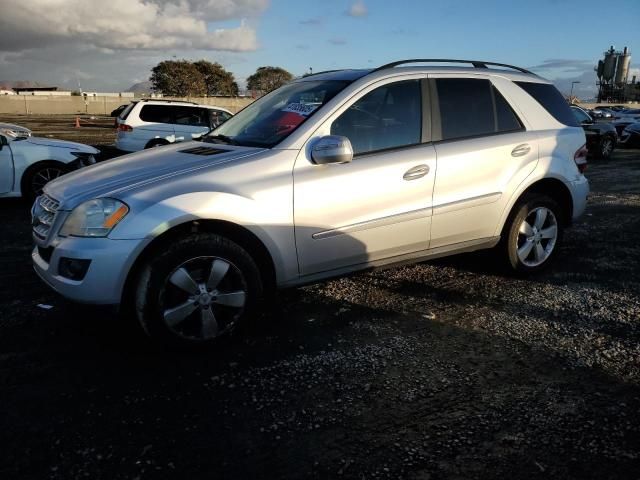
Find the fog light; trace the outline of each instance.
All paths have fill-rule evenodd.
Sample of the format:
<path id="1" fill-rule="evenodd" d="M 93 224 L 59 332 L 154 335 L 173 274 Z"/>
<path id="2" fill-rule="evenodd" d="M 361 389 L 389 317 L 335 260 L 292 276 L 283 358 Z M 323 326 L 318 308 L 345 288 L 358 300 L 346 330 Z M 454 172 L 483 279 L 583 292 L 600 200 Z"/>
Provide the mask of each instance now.
<path id="1" fill-rule="evenodd" d="M 65 257 L 61 257 L 59 263 L 58 271 L 59 275 L 72 280 L 78 281 L 83 280 L 88 270 L 91 260 L 85 259 L 74 259 Z"/>

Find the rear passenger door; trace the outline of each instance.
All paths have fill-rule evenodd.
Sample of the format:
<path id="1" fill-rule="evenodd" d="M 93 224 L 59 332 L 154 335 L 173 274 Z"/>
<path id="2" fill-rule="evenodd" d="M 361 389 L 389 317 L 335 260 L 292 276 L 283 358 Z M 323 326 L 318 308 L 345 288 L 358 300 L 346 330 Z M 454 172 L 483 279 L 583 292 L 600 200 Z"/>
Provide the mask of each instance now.
<path id="1" fill-rule="evenodd" d="M 208 109 L 200 107 L 182 106 L 175 106 L 174 128 L 177 142 L 188 141 L 197 138 L 206 133 L 210 130 L 210 119 Z"/>
<path id="2" fill-rule="evenodd" d="M 538 160 L 538 150 L 535 135 L 527 131 L 523 122 L 488 76 L 472 75 L 433 74 L 429 76 L 433 122 L 432 131 L 437 158 L 437 168 L 433 198 L 433 213 L 431 233 L 431 248 L 440 247 L 485 239 L 489 240 L 494 235 L 511 190 L 532 172 Z"/>

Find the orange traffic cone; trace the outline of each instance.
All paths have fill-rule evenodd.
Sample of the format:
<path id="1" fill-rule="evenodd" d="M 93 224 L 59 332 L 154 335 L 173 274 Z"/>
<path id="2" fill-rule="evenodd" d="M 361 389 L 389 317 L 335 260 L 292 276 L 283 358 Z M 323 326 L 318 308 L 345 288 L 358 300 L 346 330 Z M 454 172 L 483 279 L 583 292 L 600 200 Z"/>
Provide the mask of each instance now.
<path id="1" fill-rule="evenodd" d="M 80 125 L 80 121 L 79 116 L 76 116 L 75 124 L 75 128 L 81 128 Z"/>

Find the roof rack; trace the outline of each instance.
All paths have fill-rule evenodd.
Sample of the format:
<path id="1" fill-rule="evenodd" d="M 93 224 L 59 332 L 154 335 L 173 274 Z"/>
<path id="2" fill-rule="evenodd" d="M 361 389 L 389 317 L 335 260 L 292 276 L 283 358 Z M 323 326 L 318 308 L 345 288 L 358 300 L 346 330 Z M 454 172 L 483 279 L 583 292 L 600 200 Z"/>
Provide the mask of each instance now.
<path id="1" fill-rule="evenodd" d="M 446 59 L 408 59 L 394 62 L 383 65 L 371 71 L 371 73 L 381 70 L 390 68 L 409 63 L 465 63 L 473 65 L 473 67 L 486 69 L 490 66 L 496 66 L 509 68 L 527 74 L 533 73 L 523 68 L 511 65 L 499 63 L 482 61 L 472 60 Z"/>
<path id="2" fill-rule="evenodd" d="M 137 101 L 154 101 L 172 103 L 186 103 L 196 105 L 198 105 L 198 103 L 189 101 L 170 99 L 154 98 L 142 98 Z"/>
<path id="3" fill-rule="evenodd" d="M 306 78 L 310 76 L 312 76 L 329 73 L 341 71 L 343 71 L 343 69 L 334 69 L 330 70 L 327 70 L 311 73 L 300 78 Z"/>

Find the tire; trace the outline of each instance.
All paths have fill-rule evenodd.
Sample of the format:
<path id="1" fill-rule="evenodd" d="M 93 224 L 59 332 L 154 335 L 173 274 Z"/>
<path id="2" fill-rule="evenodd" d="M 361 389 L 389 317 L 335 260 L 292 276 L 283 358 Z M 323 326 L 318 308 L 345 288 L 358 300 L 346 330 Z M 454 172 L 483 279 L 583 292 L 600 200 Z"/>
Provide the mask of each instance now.
<path id="1" fill-rule="evenodd" d="M 502 236 L 499 246 L 500 253 L 508 269 L 512 272 L 519 274 L 531 274 L 544 269 L 550 265 L 558 251 L 562 239 L 565 216 L 556 201 L 546 195 L 533 193 L 526 195 L 516 203 L 504 227 Z"/>
<path id="2" fill-rule="evenodd" d="M 185 236 L 173 242 L 149 260 L 142 269 L 135 285 L 135 308 L 137 318 L 147 335 L 167 346 L 182 348 L 206 347 L 216 344 L 254 317 L 262 301 L 263 287 L 259 270 L 254 260 L 242 247 L 222 236 L 210 233 L 198 233 Z"/>
<path id="3" fill-rule="evenodd" d="M 53 161 L 44 161 L 33 165 L 27 169 L 23 175 L 21 183 L 21 188 L 22 196 L 28 200 L 33 200 L 38 196 L 42 194 L 42 188 L 50 181 L 63 175 L 69 171 L 65 164 Z"/>
<path id="4" fill-rule="evenodd" d="M 615 147 L 615 140 L 610 136 L 604 136 L 601 140 L 598 146 L 597 154 L 599 158 L 604 159 L 608 159 L 611 155 Z"/>
<path id="5" fill-rule="evenodd" d="M 145 146 L 145 149 L 147 149 L 169 145 L 171 143 L 164 139 L 152 139 L 154 140 L 150 140 Z"/>

